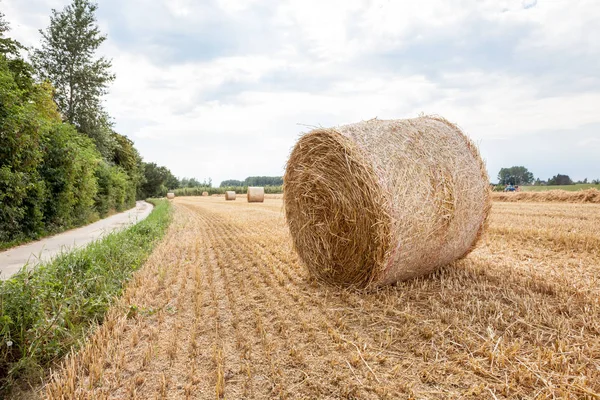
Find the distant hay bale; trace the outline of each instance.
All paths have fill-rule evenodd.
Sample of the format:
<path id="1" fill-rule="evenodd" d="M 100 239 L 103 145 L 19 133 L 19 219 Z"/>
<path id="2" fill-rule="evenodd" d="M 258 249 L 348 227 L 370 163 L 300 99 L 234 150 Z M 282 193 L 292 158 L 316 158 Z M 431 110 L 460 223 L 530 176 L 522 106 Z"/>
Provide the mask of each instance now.
<path id="1" fill-rule="evenodd" d="M 207 191 L 203 191 L 205 192 L 202 192 L 202 196 L 205 196 L 203 197 L 209 196 L 209 193 Z"/>
<path id="2" fill-rule="evenodd" d="M 330 129 L 316 129 L 301 137 L 291 153 L 285 172 L 283 192 L 286 216 L 295 248 L 309 272 L 319 280 L 338 285 L 362 287 L 383 285 L 427 274 L 468 254 L 474 247 L 484 230 L 491 205 L 489 183 L 486 170 L 477 148 L 458 127 L 440 117 L 420 117 L 406 120 L 372 120 Z"/>
<path id="3" fill-rule="evenodd" d="M 167 199 L 173 199 L 175 198 L 175 194 L 173 192 L 169 192 L 168 194 L 167 192 Z"/>
<path id="4" fill-rule="evenodd" d="M 248 203 L 249 202 L 264 202 L 264 198 L 265 196 L 264 191 L 264 187 L 248 187 L 247 194 Z"/>
<path id="5" fill-rule="evenodd" d="M 236 192 L 234 191 L 226 191 L 225 194 L 225 199 L 228 200 L 235 200 L 236 198 Z"/>

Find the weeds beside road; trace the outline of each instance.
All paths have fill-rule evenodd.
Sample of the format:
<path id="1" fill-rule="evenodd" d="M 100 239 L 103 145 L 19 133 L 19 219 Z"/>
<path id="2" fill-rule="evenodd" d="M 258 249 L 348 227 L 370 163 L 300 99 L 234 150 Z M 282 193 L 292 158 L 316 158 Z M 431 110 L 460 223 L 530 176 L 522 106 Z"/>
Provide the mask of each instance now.
<path id="1" fill-rule="evenodd" d="M 61 255 L 51 262 L 41 265 L 30 271 L 23 270 L 8 280 L 0 283 L 0 397 L 9 392 L 16 382 L 35 381 L 44 376 L 46 369 L 66 354 L 84 338 L 93 327 L 102 322 L 105 313 L 114 298 L 119 295 L 124 285 L 148 257 L 157 241 L 162 237 L 171 219 L 171 206 L 166 200 L 154 200 L 155 209 L 146 219 L 126 230 L 111 234 L 85 248 Z"/>

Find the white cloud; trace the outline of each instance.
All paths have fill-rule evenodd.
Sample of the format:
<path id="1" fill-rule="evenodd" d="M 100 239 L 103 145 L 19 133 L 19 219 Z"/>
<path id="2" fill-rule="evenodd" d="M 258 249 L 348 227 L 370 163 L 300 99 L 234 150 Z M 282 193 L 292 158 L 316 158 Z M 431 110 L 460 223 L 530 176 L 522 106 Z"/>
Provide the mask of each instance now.
<path id="1" fill-rule="evenodd" d="M 120 131 L 133 139 L 145 158 L 169 166 L 178 176 L 212 177 L 215 183 L 228 178 L 242 179 L 249 175 L 280 174 L 296 137 L 309 126 L 330 126 L 371 118 L 402 118 L 415 116 L 422 112 L 440 114 L 462 126 L 482 147 L 490 168 L 497 168 L 505 162 L 532 163 L 543 177 L 572 167 L 568 159 L 547 160 L 535 151 L 535 141 L 551 135 L 553 145 L 577 151 L 578 143 L 596 144 L 592 127 L 600 124 L 600 80 L 596 75 L 600 62 L 600 4 L 591 0 L 568 1 L 528 0 L 393 1 L 389 0 L 311 1 L 267 1 L 218 0 L 202 2 L 187 0 L 134 0 L 123 2 L 108 0 L 100 3 L 100 26 L 110 36 L 102 51 L 112 58 L 116 79 L 105 104 Z M 69 0 L 36 0 L 32 4 L 16 0 L 3 0 L 2 4 L 16 38 L 31 46 L 39 40 L 37 29 L 47 26 L 50 7 L 62 8 Z M 489 144 L 502 141 L 527 143 L 527 150 L 513 153 L 524 159 L 514 161 Z M 560 141 L 558 132 L 582 132 L 577 144 Z M 600 166 L 589 161 L 589 176 L 600 176 Z"/>

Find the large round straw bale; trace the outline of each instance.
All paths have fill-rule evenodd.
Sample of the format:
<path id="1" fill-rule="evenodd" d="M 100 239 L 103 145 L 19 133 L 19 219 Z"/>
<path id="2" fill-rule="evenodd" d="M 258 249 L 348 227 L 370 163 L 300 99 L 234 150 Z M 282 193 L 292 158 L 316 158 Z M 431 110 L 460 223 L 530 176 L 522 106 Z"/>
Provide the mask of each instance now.
<path id="1" fill-rule="evenodd" d="M 264 202 L 264 187 L 248 187 L 247 194 L 248 203 L 249 202 Z"/>
<path id="2" fill-rule="evenodd" d="M 234 191 L 226 191 L 225 194 L 225 199 L 228 200 L 235 200 L 236 198 L 236 192 Z"/>
<path id="3" fill-rule="evenodd" d="M 173 199 L 175 198 L 175 194 L 172 192 L 168 192 L 167 195 L 167 199 Z"/>
<path id="4" fill-rule="evenodd" d="M 209 193 L 207 191 L 203 191 L 205 192 L 202 192 L 202 196 L 204 196 L 205 197 L 209 195 Z"/>
<path id="5" fill-rule="evenodd" d="M 284 177 L 284 199 L 286 216 L 295 248 L 311 274 L 320 280 L 338 285 L 363 287 L 388 284 L 429 273 L 468 254 L 473 248 L 485 228 L 491 203 L 487 171 L 476 147 L 457 126 L 439 117 L 421 117 L 407 120 L 371 120 L 331 129 L 316 129 L 301 137 L 292 151 Z"/>

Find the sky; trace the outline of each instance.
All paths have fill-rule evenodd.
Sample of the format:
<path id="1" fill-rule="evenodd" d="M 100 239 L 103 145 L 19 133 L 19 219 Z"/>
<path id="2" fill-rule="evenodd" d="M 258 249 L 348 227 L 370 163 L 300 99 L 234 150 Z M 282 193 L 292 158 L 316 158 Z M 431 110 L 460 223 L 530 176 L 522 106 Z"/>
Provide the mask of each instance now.
<path id="1" fill-rule="evenodd" d="M 479 145 L 493 183 L 500 168 L 523 164 L 542 181 L 561 172 L 576 180 L 600 178 L 600 4 L 595 0 L 369 0 L 99 0 L 98 25 L 108 37 L 98 53 L 111 59 L 117 77 L 105 99 L 105 108 L 114 119 L 116 130 L 134 141 L 144 160 L 167 166 L 177 176 L 219 181 L 259 175 L 282 175 L 290 152 L 299 136 L 317 126 L 331 127 L 373 118 L 399 119 L 434 113 L 456 123 Z M 39 28 L 47 28 L 52 7 L 61 10 L 71 0 L 0 0 L 0 9 L 12 26 L 11 36 L 27 46 L 40 46 Z"/>

